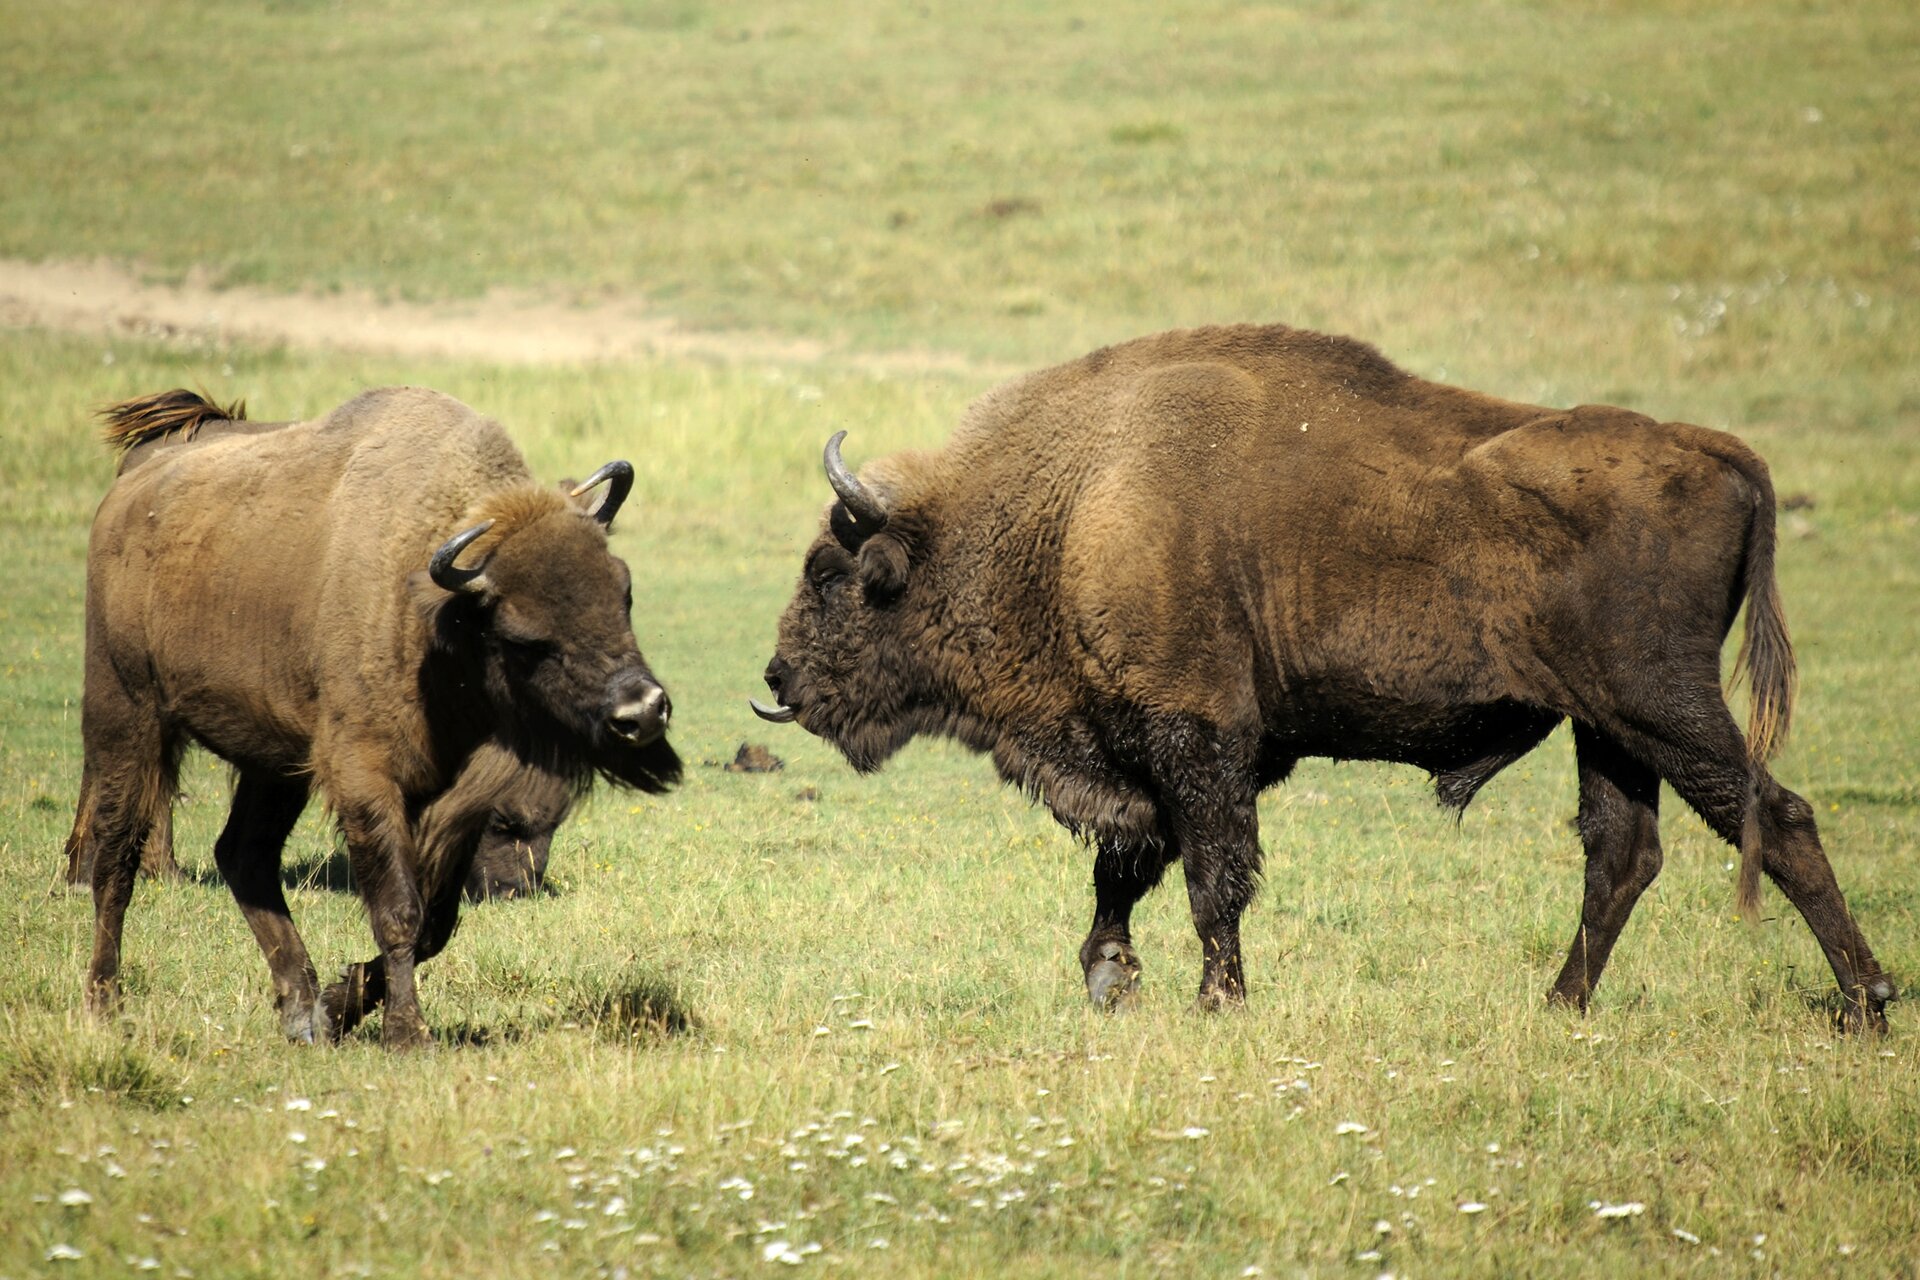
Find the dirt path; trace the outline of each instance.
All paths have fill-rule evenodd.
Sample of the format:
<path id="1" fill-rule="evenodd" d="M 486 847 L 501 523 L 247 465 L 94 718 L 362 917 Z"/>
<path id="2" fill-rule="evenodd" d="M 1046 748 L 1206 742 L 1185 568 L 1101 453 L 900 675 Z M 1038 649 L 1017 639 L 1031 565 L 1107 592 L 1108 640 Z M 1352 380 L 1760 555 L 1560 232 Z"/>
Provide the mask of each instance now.
<path id="1" fill-rule="evenodd" d="M 765 333 L 694 331 L 634 300 L 574 307 L 500 289 L 466 302 L 418 304 L 377 301 L 370 293 L 280 294 L 249 288 L 215 289 L 196 271 L 181 285 L 148 284 L 125 267 L 103 261 L 38 263 L 0 258 L 0 328 L 44 328 L 76 333 L 349 351 L 426 358 L 451 358 L 510 364 L 559 364 L 611 361 L 649 355 L 688 356 L 729 362 L 813 363 L 828 359 L 864 372 L 993 375 L 1005 372 L 946 352 L 863 353 L 842 351 L 824 342 Z"/>

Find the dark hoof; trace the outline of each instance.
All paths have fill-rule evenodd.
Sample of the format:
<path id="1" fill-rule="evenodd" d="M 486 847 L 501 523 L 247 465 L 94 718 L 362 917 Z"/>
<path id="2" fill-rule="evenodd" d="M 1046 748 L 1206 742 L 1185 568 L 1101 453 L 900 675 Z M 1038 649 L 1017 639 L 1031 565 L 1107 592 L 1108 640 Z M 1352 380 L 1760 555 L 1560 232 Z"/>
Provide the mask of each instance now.
<path id="1" fill-rule="evenodd" d="M 1085 979 L 1090 1002 L 1097 1008 L 1118 1013 L 1129 1007 L 1137 996 L 1142 968 L 1137 956 L 1123 943 L 1111 941 L 1101 945 L 1097 958 L 1086 970 Z"/>
<path id="2" fill-rule="evenodd" d="M 423 1019 L 416 1015 L 411 1018 L 396 1018 L 390 1009 L 383 1015 L 382 1036 L 382 1048 L 392 1052 L 424 1050 L 433 1046 L 433 1040 L 430 1031 Z"/>
<path id="3" fill-rule="evenodd" d="M 87 1012 L 96 1019 L 109 1020 L 118 1014 L 121 1001 L 121 991 L 117 981 L 91 983 L 88 987 L 85 1000 Z"/>
<path id="4" fill-rule="evenodd" d="M 1203 1013 L 1215 1013 L 1243 1007 L 1245 1002 L 1244 993 L 1239 990 L 1223 987 L 1202 990 L 1197 997 L 1194 1006 L 1195 1011 Z"/>

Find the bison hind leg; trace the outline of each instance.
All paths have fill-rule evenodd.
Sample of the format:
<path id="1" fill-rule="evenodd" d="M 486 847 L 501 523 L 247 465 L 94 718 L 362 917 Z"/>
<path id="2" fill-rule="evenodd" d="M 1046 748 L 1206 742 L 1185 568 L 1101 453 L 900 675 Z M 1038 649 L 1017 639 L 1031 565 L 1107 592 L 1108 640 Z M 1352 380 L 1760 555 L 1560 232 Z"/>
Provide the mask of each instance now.
<path id="1" fill-rule="evenodd" d="M 166 731 L 159 717 L 90 670 L 83 709 L 83 735 L 85 740 L 84 785 L 75 827 L 85 826 L 77 849 L 70 849 L 70 857 L 92 856 L 91 880 L 95 913 L 94 942 L 87 978 L 87 1003 L 97 1013 L 109 1012 L 117 1003 L 125 913 L 130 903 L 141 854 L 152 830 L 172 805 L 182 744 Z"/>
<path id="2" fill-rule="evenodd" d="M 1583 723 L 1575 723 L 1575 738 L 1579 777 L 1578 824 L 1587 857 L 1581 918 L 1563 968 L 1548 996 L 1549 1003 L 1563 1004 L 1585 1011 L 1615 943 L 1638 900 L 1658 875 L 1664 861 L 1658 830 L 1659 776 L 1631 757 L 1613 739 Z"/>
<path id="3" fill-rule="evenodd" d="M 1885 1029 L 1884 1006 L 1895 994 L 1852 918 L 1821 843 L 1810 804 L 1779 784 L 1764 767 L 1754 763 L 1719 689 L 1716 669 L 1695 673 L 1647 672 L 1644 683 L 1663 692 L 1661 700 L 1650 708 L 1641 700 L 1642 715 L 1611 717 L 1604 730 L 1631 755 L 1656 771 L 1721 838 L 1740 851 L 1743 865 L 1756 861 L 1802 915 L 1824 952 L 1835 977 L 1842 1003 L 1836 1019 L 1841 1030 Z"/>

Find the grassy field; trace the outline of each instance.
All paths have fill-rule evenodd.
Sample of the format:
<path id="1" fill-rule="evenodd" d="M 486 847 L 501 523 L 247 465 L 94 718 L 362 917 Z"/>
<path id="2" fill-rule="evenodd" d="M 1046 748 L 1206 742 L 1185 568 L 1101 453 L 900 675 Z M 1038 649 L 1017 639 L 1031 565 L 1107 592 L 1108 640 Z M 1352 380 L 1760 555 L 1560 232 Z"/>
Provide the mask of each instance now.
<path id="1" fill-rule="evenodd" d="M 1757 927 L 1733 919 L 1730 855 L 1668 794 L 1667 859 L 1585 1020 L 1543 1006 L 1579 908 L 1572 754 L 1564 732 L 1495 781 L 1456 829 L 1411 770 L 1312 763 L 1262 804 L 1268 881 L 1246 924 L 1250 1006 L 1221 1018 L 1188 1011 L 1199 956 L 1176 879 L 1137 918 L 1149 987 L 1129 1017 L 1086 1012 L 1074 957 L 1091 908 L 1088 855 L 962 751 L 923 743 L 872 780 L 746 710 L 822 500 L 819 443 L 845 426 L 851 459 L 940 440 L 986 377 L 728 361 L 514 368 L 0 331 L 0 688 L 0 1274 L 754 1275 L 820 1269 L 917 1275 L 1920 1275 L 1920 1074 L 1907 1004 L 1884 1041 L 1835 1040 L 1820 1010 L 1832 983 L 1806 928 L 1771 889 Z M 1920 30 L 1901 6 L 1643 4 L 971 6 L 965 13 L 788 4 L 0 6 L 0 160 L 0 256 L 127 259 L 160 279 L 200 268 L 231 284 L 449 298 L 504 284 L 580 300 L 637 291 L 687 320 L 1030 365 L 1177 322 L 1272 318 L 1359 334 L 1421 373 L 1551 404 L 1604 400 L 1741 432 L 1768 457 L 1785 496 L 1780 574 L 1804 675 L 1795 738 L 1776 771 L 1814 802 L 1849 902 L 1895 977 L 1920 975 L 1920 342 Z M 366 1030 L 333 1052 L 279 1044 L 263 962 L 210 862 L 227 781 L 199 757 L 178 814 L 185 884 L 140 885 L 129 920 L 126 1010 L 104 1027 L 79 1012 L 91 906 L 53 890 L 75 785 L 85 527 L 112 469 L 87 420 L 99 402 L 182 383 L 292 418 L 393 380 L 436 385 L 503 419 L 547 477 L 628 456 L 640 475 L 615 545 L 635 568 L 636 631 L 674 696 L 687 784 L 661 800 L 600 793 L 560 833 L 551 896 L 476 908 L 422 982 L 437 1051 L 395 1059 Z M 288 849 L 294 911 L 322 969 L 371 954 L 328 827 L 309 814 Z M 766 776 L 722 771 L 741 741 L 764 742 L 788 762 Z"/>

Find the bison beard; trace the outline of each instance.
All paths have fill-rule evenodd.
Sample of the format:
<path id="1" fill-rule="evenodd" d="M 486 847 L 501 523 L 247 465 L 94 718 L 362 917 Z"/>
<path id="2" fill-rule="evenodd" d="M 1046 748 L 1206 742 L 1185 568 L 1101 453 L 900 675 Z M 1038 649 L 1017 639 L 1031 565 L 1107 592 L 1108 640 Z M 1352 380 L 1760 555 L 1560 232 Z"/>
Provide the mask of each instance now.
<path id="1" fill-rule="evenodd" d="M 1179 860 L 1202 952 L 1200 1003 L 1214 1007 L 1244 998 L 1239 923 L 1260 875 L 1256 798 L 1306 756 L 1397 761 L 1427 769 L 1443 803 L 1456 809 L 1565 719 L 1573 721 L 1587 872 L 1579 926 L 1548 999 L 1585 1009 L 1629 912 L 1661 867 L 1656 808 L 1663 778 L 1740 854 L 1739 905 L 1751 914 L 1763 870 L 1807 919 L 1839 983 L 1839 1025 L 1882 1029 L 1893 991 L 1846 908 L 1805 800 L 1779 785 L 1764 765 L 1788 728 L 1795 668 L 1774 577 L 1774 497 L 1766 465 L 1734 436 L 1595 405 L 1557 412 L 1415 379 L 1362 343 L 1279 327 L 1237 326 L 1158 334 L 1012 381 L 978 400 L 945 450 L 891 456 L 854 476 L 830 440 L 824 466 L 836 498 L 808 555 L 765 676 L 775 700 L 754 710 L 822 736 L 865 772 L 922 732 L 951 736 L 978 750 L 1094 847 L 1095 911 L 1080 956 L 1089 997 L 1102 1006 L 1126 1001 L 1141 970 L 1129 933 L 1132 907 Z M 1753 711 L 1744 740 L 1720 692 L 1719 650 L 1743 604 L 1748 618 L 1739 664 L 1752 677 Z"/>
<path id="2" fill-rule="evenodd" d="M 268 960 L 284 1030 L 292 1040 L 336 1040 L 383 1000 L 382 1040 L 392 1048 L 427 1042 L 413 972 L 451 937 L 474 852 L 504 816 L 547 831 L 595 776 L 653 792 L 677 782 L 681 765 L 663 737 L 672 708 L 633 641 L 627 568 L 608 552 L 606 531 L 633 479 L 627 463 L 612 463 L 568 494 L 536 484 L 499 425 L 435 392 L 396 387 L 366 394 L 315 421 L 223 433 L 217 407 L 178 391 L 108 410 L 109 437 L 130 459 L 97 513 L 89 546 L 83 787 L 69 859 L 92 867 L 96 930 L 87 991 L 96 1010 L 115 1003 L 123 922 L 139 860 L 173 801 L 177 761 L 189 741 L 204 745 L 236 767 L 235 797 L 214 857 Z M 380 951 L 323 993 L 279 884 L 283 842 L 315 789 L 337 816 Z"/>

